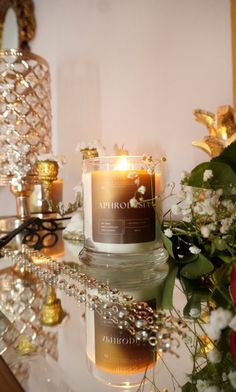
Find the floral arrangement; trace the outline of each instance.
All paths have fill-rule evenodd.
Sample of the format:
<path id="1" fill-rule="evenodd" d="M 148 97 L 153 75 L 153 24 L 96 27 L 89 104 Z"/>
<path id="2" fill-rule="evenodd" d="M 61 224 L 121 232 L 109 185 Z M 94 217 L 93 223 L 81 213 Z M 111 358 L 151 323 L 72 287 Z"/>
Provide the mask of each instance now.
<path id="1" fill-rule="evenodd" d="M 235 308 L 236 300 L 236 193 L 236 142 L 233 142 L 218 155 L 210 160 L 199 165 L 189 173 L 184 173 L 181 183 L 181 189 L 177 196 L 177 201 L 166 214 L 162 223 L 163 242 L 170 255 L 170 271 L 165 284 L 163 296 L 163 308 L 175 311 L 173 300 L 173 290 L 178 277 L 186 297 L 186 304 L 183 310 L 183 316 L 191 320 L 185 324 L 192 344 L 186 343 L 193 362 L 192 371 L 185 385 L 179 386 L 183 392 L 230 392 L 236 390 L 236 312 Z M 135 172 L 129 174 L 130 180 L 135 182 L 137 188 L 130 202 L 130 206 L 134 208 L 138 207 L 140 203 L 149 202 L 156 205 L 159 201 L 154 197 L 149 200 L 145 199 L 146 189 Z M 159 161 L 155 161 L 149 156 L 143 156 L 144 167 L 151 177 Z M 97 143 L 78 145 L 77 149 L 81 151 L 91 148 L 98 148 Z M 171 196 L 175 186 L 171 186 Z"/>
<path id="2" fill-rule="evenodd" d="M 177 203 L 173 205 L 164 218 L 163 225 L 163 241 L 170 255 L 170 273 L 166 281 L 163 303 L 164 308 L 173 308 L 172 296 L 176 277 L 178 277 L 186 297 L 186 305 L 183 310 L 184 316 L 194 318 L 194 332 L 195 340 L 190 351 L 193 361 L 193 369 L 188 381 L 182 388 L 182 392 L 230 392 L 236 390 L 236 266 L 236 142 L 232 142 L 221 154 L 207 162 L 200 164 L 189 173 L 184 173 L 181 183 L 181 189 L 177 196 Z"/>

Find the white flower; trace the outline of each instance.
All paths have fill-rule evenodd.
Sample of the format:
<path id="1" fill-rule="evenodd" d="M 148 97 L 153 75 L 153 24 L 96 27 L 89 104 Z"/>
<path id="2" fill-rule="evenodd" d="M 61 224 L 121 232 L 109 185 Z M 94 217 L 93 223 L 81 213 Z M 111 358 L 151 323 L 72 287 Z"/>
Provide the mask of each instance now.
<path id="1" fill-rule="evenodd" d="M 210 232 L 209 227 L 205 225 L 206 226 L 201 226 L 200 230 L 202 235 L 204 238 L 208 238 L 210 234 Z"/>
<path id="2" fill-rule="evenodd" d="M 226 373 L 224 371 L 222 374 L 222 379 L 223 381 L 227 381 L 227 377 L 228 378 Z"/>
<path id="3" fill-rule="evenodd" d="M 223 189 L 220 188 L 215 191 L 216 195 L 220 197 L 221 196 L 223 195 Z"/>
<path id="4" fill-rule="evenodd" d="M 226 234 L 228 232 L 233 220 L 231 217 L 229 218 L 225 218 L 221 220 L 221 226 L 220 231 L 222 234 Z"/>
<path id="5" fill-rule="evenodd" d="M 184 180 L 186 178 L 187 179 L 190 175 L 190 173 L 186 171 L 183 171 L 181 174 L 181 180 Z"/>
<path id="6" fill-rule="evenodd" d="M 236 316 L 234 316 L 231 320 L 229 324 L 229 326 L 232 330 L 236 331 Z"/>
<path id="7" fill-rule="evenodd" d="M 189 247 L 189 251 L 193 254 L 199 254 L 201 252 L 201 248 L 200 250 L 197 246 L 193 245 L 194 246 Z"/>
<path id="8" fill-rule="evenodd" d="M 184 189 L 186 193 L 185 199 L 185 203 L 187 203 L 187 205 L 192 205 L 194 198 L 194 189 L 193 191 L 192 187 L 187 186 L 185 187 L 184 188 Z"/>
<path id="9" fill-rule="evenodd" d="M 138 189 L 137 191 L 142 194 L 144 195 L 146 191 L 146 187 L 143 185 L 141 185 Z"/>
<path id="10" fill-rule="evenodd" d="M 151 175 L 154 173 L 154 168 L 150 167 L 147 168 L 147 172 L 150 176 Z"/>
<path id="11" fill-rule="evenodd" d="M 182 209 L 182 215 L 185 215 L 183 216 L 191 214 L 191 208 L 184 208 L 186 209 Z"/>
<path id="12" fill-rule="evenodd" d="M 181 201 L 183 201 L 185 199 L 186 195 L 184 191 L 182 190 L 180 190 L 177 195 L 177 199 Z"/>
<path id="13" fill-rule="evenodd" d="M 199 392 L 205 392 L 206 388 L 210 385 L 209 384 L 206 380 L 200 380 L 198 379 L 196 384 L 197 390 Z"/>
<path id="14" fill-rule="evenodd" d="M 230 322 L 232 319 L 232 313 L 228 310 L 221 307 L 219 307 L 211 312 L 209 320 L 212 325 L 217 326 L 217 328 L 221 330 L 228 326 Z"/>
<path id="15" fill-rule="evenodd" d="M 221 205 L 222 203 L 222 206 L 226 208 L 229 212 L 234 212 L 235 208 L 235 206 L 232 200 L 226 199 L 227 200 L 222 200 Z"/>
<path id="16" fill-rule="evenodd" d="M 207 357 L 210 362 L 214 364 L 219 363 L 220 363 L 222 355 L 221 354 L 216 348 L 213 348 L 212 350 L 208 352 Z"/>
<path id="17" fill-rule="evenodd" d="M 203 215 L 215 216 L 216 212 L 217 205 L 218 201 L 214 200 L 216 199 L 212 197 L 213 198 L 208 198 L 203 201 L 197 202 L 193 209 L 196 214 Z"/>
<path id="18" fill-rule="evenodd" d="M 215 385 L 212 385 L 208 387 L 203 391 L 206 392 L 220 392 L 220 391 L 219 387 Z"/>
<path id="19" fill-rule="evenodd" d="M 207 169 L 207 170 L 204 171 L 203 176 L 203 181 L 205 182 L 212 178 L 213 177 L 213 173 L 212 170 Z"/>
<path id="20" fill-rule="evenodd" d="M 191 308 L 191 309 L 189 313 L 192 318 L 196 318 L 199 317 L 201 312 L 200 311 L 198 308 Z"/>
<path id="21" fill-rule="evenodd" d="M 132 197 L 129 201 L 129 205 L 130 203 L 131 208 L 137 208 L 138 207 L 138 203 L 137 199 L 133 197 L 133 199 Z"/>
<path id="22" fill-rule="evenodd" d="M 171 229 L 169 228 L 168 228 L 164 230 L 164 234 L 169 238 L 171 238 L 173 235 L 173 233 Z"/>
<path id="23" fill-rule="evenodd" d="M 182 220 L 185 222 L 190 223 L 192 220 L 192 216 L 190 213 L 189 215 L 183 216 Z"/>
<path id="24" fill-rule="evenodd" d="M 178 205 L 173 205 L 171 208 L 171 212 L 175 215 L 176 215 L 180 214 L 181 210 L 180 206 Z"/>
<path id="25" fill-rule="evenodd" d="M 64 230 L 63 232 L 64 234 L 73 233 L 82 234 L 83 230 L 83 214 L 80 210 L 79 212 L 76 212 L 72 217 L 67 226 Z"/>
<path id="26" fill-rule="evenodd" d="M 228 377 L 232 386 L 236 388 L 236 371 L 230 371 L 228 375 Z"/>
<path id="27" fill-rule="evenodd" d="M 213 325 L 209 323 L 208 323 L 204 325 L 204 329 L 206 333 L 210 339 L 214 340 L 214 341 L 219 339 L 221 334 L 221 330 L 215 325 Z"/>

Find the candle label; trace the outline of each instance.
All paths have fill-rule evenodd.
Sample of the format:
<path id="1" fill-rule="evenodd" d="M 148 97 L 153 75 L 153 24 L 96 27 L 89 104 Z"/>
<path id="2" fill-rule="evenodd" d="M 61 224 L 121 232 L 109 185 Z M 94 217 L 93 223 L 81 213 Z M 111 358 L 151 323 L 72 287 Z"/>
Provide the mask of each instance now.
<path id="1" fill-rule="evenodd" d="M 121 330 L 110 320 L 104 320 L 95 310 L 94 314 L 95 320 L 95 358 L 96 366 L 108 372 L 115 374 L 128 374 L 137 373 L 146 370 L 147 366 L 153 365 L 154 357 L 153 351 L 148 342 L 143 343 L 139 341 L 127 331 Z"/>
<path id="2" fill-rule="evenodd" d="M 92 204 L 93 238 L 94 242 L 119 244 L 139 243 L 155 241 L 156 235 L 156 231 L 155 224 L 156 220 L 155 207 L 149 202 L 155 194 L 155 177 L 150 175 L 144 170 L 139 170 L 137 173 L 139 180 L 139 186 L 135 183 L 134 178 L 129 178 L 129 171 L 96 171 L 92 173 Z M 130 200 L 135 197 L 138 202 L 137 207 L 132 207 Z M 137 192 L 140 185 L 145 190 L 144 194 Z M 143 201 L 138 200 L 143 197 Z"/>

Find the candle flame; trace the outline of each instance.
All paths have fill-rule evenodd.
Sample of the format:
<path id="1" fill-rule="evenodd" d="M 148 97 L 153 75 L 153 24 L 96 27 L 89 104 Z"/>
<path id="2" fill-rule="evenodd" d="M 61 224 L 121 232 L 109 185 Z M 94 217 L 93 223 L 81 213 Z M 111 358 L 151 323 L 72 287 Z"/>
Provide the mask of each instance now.
<path id="1" fill-rule="evenodd" d="M 118 161 L 114 169 L 117 170 L 127 170 L 129 169 L 129 165 L 126 157 L 125 156 L 121 156 Z"/>

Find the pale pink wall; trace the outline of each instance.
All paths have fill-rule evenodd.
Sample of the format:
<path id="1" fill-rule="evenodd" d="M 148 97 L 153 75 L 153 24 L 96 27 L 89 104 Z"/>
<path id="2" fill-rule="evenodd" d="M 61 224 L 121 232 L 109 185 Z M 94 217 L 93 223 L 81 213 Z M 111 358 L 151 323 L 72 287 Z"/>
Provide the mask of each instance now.
<path id="1" fill-rule="evenodd" d="M 47 58 L 51 66 L 52 82 L 53 126 L 55 152 L 67 155 L 68 162 L 63 171 L 65 180 L 65 200 L 72 199 L 74 194 L 72 188 L 80 181 L 81 171 L 81 155 L 75 152 L 75 145 L 81 141 L 90 141 L 98 137 L 108 148 L 108 153 L 112 152 L 113 143 L 124 144 L 132 154 L 147 152 L 156 156 L 165 155 L 168 160 L 165 166 L 166 180 L 178 182 L 182 170 L 189 169 L 207 157 L 204 153 L 191 146 L 192 141 L 203 137 L 205 133 L 203 126 L 194 122 L 192 111 L 198 107 L 215 112 L 218 105 L 232 103 L 231 47 L 230 24 L 230 0 L 223 0 L 45 0 L 35 0 L 35 7 L 37 23 L 37 34 L 31 46 L 33 51 Z M 5 195 L 1 189 L 0 198 L 4 199 Z"/>

